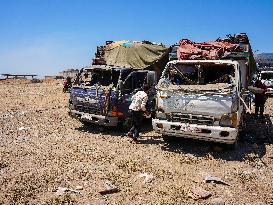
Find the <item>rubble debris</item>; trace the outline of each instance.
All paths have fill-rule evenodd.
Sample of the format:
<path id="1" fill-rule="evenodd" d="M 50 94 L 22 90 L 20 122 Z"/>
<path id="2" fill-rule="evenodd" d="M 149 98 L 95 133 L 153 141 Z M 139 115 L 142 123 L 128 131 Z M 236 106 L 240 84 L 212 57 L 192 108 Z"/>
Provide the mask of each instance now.
<path id="1" fill-rule="evenodd" d="M 189 197 L 193 198 L 195 200 L 202 199 L 206 199 L 210 197 L 211 195 L 211 193 L 200 187 L 196 187 L 198 188 L 192 188 L 190 194 L 189 192 Z"/>
<path id="2" fill-rule="evenodd" d="M 109 181 L 106 181 L 104 184 L 105 189 L 98 192 L 102 195 L 115 193 L 119 191 L 119 189 Z"/>
<path id="3" fill-rule="evenodd" d="M 21 127 L 17 129 L 20 131 L 31 129 L 28 127 Z"/>
<path id="4" fill-rule="evenodd" d="M 79 191 L 64 187 L 58 187 L 57 191 L 56 192 L 57 196 L 58 194 L 59 196 L 64 194 L 68 192 L 77 193 L 81 194 L 80 193 Z"/>
<path id="5" fill-rule="evenodd" d="M 77 186 L 76 185 L 75 190 L 83 190 L 83 187 L 81 186 Z"/>
<path id="6" fill-rule="evenodd" d="M 151 174 L 145 173 L 141 173 L 141 175 L 140 173 L 138 177 L 140 178 L 144 178 L 143 184 L 144 183 L 150 183 L 154 178 L 155 177 Z"/>
<path id="7" fill-rule="evenodd" d="M 205 181 L 207 183 L 212 183 L 210 182 L 214 183 L 226 185 L 230 186 L 231 185 L 221 179 L 216 177 L 210 176 L 205 176 L 204 182 Z"/>

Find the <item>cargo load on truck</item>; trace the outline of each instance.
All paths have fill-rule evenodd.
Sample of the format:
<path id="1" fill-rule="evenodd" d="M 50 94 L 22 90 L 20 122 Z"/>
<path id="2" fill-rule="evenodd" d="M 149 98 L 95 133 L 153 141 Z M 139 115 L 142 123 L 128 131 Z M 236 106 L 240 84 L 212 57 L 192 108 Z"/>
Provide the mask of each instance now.
<path id="1" fill-rule="evenodd" d="M 122 67 L 131 68 L 135 70 L 139 70 L 143 69 L 156 71 L 158 78 L 160 74 L 169 60 L 169 56 L 170 48 L 167 47 L 160 43 L 153 43 L 149 41 L 135 41 L 123 40 L 121 41 L 106 41 L 105 45 L 97 47 L 97 51 L 95 57 L 92 61 L 92 65 L 110 65 Z"/>
<path id="2" fill-rule="evenodd" d="M 177 50 L 177 59 L 180 60 L 222 60 L 226 59 L 235 60 L 242 60 L 246 61 L 248 70 L 245 74 L 245 78 L 247 79 L 247 83 L 250 84 L 252 79 L 253 74 L 257 71 L 257 68 L 254 57 L 248 37 L 245 33 L 235 35 L 227 35 L 226 38 L 219 38 L 214 41 L 210 41 L 198 43 L 187 39 L 181 39 L 179 42 L 179 46 Z"/>

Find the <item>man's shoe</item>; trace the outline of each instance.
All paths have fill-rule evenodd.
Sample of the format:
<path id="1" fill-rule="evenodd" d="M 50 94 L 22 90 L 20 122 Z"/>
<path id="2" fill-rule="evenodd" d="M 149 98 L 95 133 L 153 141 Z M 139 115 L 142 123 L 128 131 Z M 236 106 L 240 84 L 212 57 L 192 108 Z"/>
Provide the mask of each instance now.
<path id="1" fill-rule="evenodd" d="M 139 141 L 137 139 L 133 138 L 132 143 L 137 144 L 139 144 Z"/>
<path id="2" fill-rule="evenodd" d="M 133 138 L 133 134 L 129 132 L 127 133 L 127 137 L 132 138 Z"/>

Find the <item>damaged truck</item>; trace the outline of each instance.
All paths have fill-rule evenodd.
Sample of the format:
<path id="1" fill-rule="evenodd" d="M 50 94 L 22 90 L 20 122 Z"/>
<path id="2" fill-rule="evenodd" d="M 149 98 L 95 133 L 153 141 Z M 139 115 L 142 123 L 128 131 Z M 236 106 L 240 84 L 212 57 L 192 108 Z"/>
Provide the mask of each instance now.
<path id="1" fill-rule="evenodd" d="M 72 87 L 69 102 L 69 114 L 84 123 L 90 123 L 108 127 L 113 127 L 118 126 L 121 128 L 129 126 L 130 122 L 130 117 L 128 108 L 131 102 L 131 96 L 146 83 L 154 88 L 161 73 L 168 61 L 169 49 L 162 45 L 153 43 L 146 41 L 141 42 L 137 41 L 116 41 L 118 42 L 107 41 L 105 46 L 97 46 L 97 52 L 91 66 L 82 69 Z M 151 89 L 151 93 L 149 94 L 148 107 L 152 112 L 155 108 L 155 89 Z"/>
<path id="2" fill-rule="evenodd" d="M 242 33 L 234 36 L 229 35 L 227 38 L 203 43 L 195 43 L 186 39 L 182 39 L 177 50 L 177 56 L 178 60 L 168 62 L 157 85 L 157 108 L 156 117 L 152 120 L 153 128 L 156 132 L 161 133 L 165 141 L 170 141 L 177 137 L 191 138 L 208 141 L 212 141 L 226 144 L 234 149 L 240 131 L 243 127 L 246 113 L 250 104 L 249 93 L 247 89 L 251 82 L 253 73 L 256 71 L 256 65 L 247 34 Z"/>

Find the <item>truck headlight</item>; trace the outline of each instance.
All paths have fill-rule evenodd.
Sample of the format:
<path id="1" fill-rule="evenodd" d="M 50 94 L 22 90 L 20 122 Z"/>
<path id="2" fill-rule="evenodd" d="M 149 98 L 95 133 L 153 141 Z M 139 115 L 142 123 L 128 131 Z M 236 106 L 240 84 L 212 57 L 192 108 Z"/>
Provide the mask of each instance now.
<path id="1" fill-rule="evenodd" d="M 156 118 L 160 120 L 166 120 L 167 118 L 166 114 L 163 112 L 156 112 Z"/>
<path id="2" fill-rule="evenodd" d="M 236 127 L 237 123 L 237 113 L 234 112 L 234 113 L 223 114 L 221 117 L 219 125 L 223 127 Z"/>

